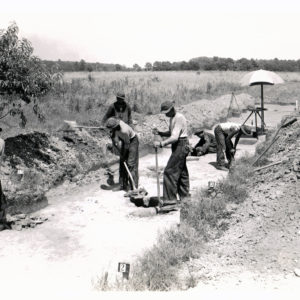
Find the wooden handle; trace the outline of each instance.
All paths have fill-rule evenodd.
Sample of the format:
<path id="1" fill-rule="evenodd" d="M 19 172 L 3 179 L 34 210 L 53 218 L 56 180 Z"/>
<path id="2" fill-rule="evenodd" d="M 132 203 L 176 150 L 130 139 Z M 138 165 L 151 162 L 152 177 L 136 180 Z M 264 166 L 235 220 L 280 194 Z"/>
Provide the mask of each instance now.
<path id="1" fill-rule="evenodd" d="M 125 161 L 124 164 L 124 165 L 130 178 L 134 191 L 136 189 L 134 181 L 130 171 L 129 170 L 127 165 Z"/>
<path id="2" fill-rule="evenodd" d="M 160 198 L 160 185 L 159 178 L 158 163 L 158 150 L 156 146 L 155 148 L 155 154 L 156 168 L 157 184 L 157 194 L 159 205 L 162 206 L 162 204 Z"/>

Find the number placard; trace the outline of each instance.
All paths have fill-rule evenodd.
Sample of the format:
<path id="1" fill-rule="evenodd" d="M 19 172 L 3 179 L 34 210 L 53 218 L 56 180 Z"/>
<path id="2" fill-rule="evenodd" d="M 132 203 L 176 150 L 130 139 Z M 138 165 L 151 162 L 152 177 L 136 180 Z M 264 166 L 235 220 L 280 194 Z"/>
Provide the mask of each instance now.
<path id="1" fill-rule="evenodd" d="M 130 264 L 126 263 L 118 263 L 118 272 L 125 273 L 129 273 L 130 268 Z"/>

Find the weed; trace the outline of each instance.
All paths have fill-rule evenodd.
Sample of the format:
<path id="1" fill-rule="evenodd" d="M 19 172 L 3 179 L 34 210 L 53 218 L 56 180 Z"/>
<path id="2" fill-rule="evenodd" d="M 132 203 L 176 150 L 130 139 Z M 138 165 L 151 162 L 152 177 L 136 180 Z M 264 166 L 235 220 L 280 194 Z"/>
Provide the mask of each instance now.
<path id="1" fill-rule="evenodd" d="M 229 227 L 225 219 L 229 217 L 226 207 L 228 202 L 240 203 L 244 201 L 247 195 L 246 190 L 246 185 L 253 175 L 249 161 L 249 157 L 245 156 L 237 160 L 232 170 L 225 179 L 217 184 L 216 193 L 212 194 L 206 189 L 199 190 L 193 199 L 185 199 L 181 205 L 181 220 L 179 228 L 173 228 L 168 230 L 159 236 L 157 244 L 145 252 L 132 266 L 132 274 L 128 282 L 121 284 L 118 282 L 110 289 L 125 290 L 138 290 L 167 291 L 175 288 L 178 289 L 182 287 L 182 282 L 179 278 L 178 269 L 185 263 L 200 256 L 203 245 L 206 241 L 222 234 Z M 184 283 L 189 286 L 195 286 L 197 280 L 190 274 L 188 280 Z M 101 289 L 100 283 L 97 287 Z"/>
<path id="2" fill-rule="evenodd" d="M 248 155 L 238 160 L 231 169 L 227 177 L 223 180 L 218 183 L 218 190 L 220 190 L 225 201 L 226 202 L 242 203 L 247 197 L 247 188 L 246 184 L 250 179 L 253 174 L 253 172 L 250 164 L 251 160 Z"/>

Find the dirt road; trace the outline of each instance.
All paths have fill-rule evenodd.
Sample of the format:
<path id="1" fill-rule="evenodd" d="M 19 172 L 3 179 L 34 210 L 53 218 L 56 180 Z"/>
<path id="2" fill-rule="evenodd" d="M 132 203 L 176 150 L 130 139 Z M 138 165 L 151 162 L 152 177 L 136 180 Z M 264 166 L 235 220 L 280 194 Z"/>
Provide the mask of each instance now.
<path id="1" fill-rule="evenodd" d="M 155 243 L 158 233 L 176 224 L 179 220 L 179 213 L 175 212 L 166 215 L 143 218 L 129 217 L 130 213 L 140 210 L 119 192 L 104 191 L 100 189 L 101 181 L 82 187 L 75 185 L 65 184 L 53 190 L 48 194 L 49 206 L 35 214 L 48 217 L 48 221 L 34 228 L 20 231 L 10 230 L 0 231 L 0 264 L 1 268 L 0 277 L 1 287 L 5 281 L 5 291 L 10 292 L 34 293 L 66 295 L 86 295 L 93 292 L 93 282 L 107 270 L 111 279 L 118 275 L 117 270 L 118 262 L 131 262 L 148 247 Z M 227 174 L 223 171 L 216 170 L 210 163 L 215 161 L 215 155 L 209 154 L 196 161 L 188 161 L 192 192 L 203 186 L 207 186 L 208 180 L 216 181 Z M 148 190 L 150 195 L 156 195 L 156 179 L 153 170 L 155 163 L 155 156 L 150 154 L 140 159 L 140 183 Z M 287 106 L 281 107 L 272 105 L 266 115 L 267 125 L 272 126 L 283 115 L 294 108 Z M 237 152 L 237 157 L 246 152 L 254 153 L 255 144 L 244 144 L 240 143 Z M 170 149 L 165 149 L 163 153 L 159 155 L 159 165 L 164 167 L 170 154 Z M 246 119 L 244 114 L 241 119 Z"/>

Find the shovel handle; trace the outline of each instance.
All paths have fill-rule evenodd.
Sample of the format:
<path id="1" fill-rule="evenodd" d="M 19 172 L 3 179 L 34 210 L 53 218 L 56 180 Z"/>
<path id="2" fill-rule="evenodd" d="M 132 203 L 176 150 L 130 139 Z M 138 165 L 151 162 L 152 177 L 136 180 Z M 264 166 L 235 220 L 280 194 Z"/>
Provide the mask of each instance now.
<path id="1" fill-rule="evenodd" d="M 124 164 L 124 165 L 128 174 L 134 190 L 136 189 L 135 185 L 131 172 L 130 172 L 126 163 L 125 161 Z"/>

